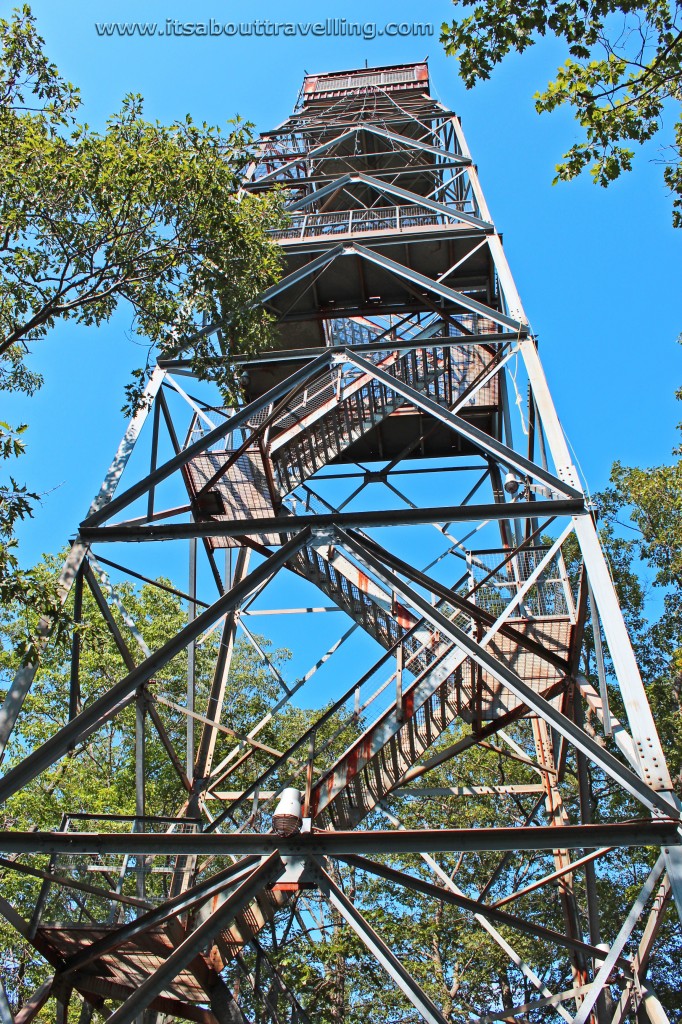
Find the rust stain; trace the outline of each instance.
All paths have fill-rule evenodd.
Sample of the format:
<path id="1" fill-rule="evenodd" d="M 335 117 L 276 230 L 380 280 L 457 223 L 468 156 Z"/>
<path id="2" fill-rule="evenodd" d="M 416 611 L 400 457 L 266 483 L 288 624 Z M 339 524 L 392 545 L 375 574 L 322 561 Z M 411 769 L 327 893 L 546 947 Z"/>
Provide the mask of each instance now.
<path id="1" fill-rule="evenodd" d="M 395 600 L 393 604 L 392 612 L 396 620 L 401 627 L 407 630 L 411 628 L 415 623 L 415 619 L 407 609 L 399 601 Z"/>
<path id="2" fill-rule="evenodd" d="M 357 585 L 360 590 L 365 593 L 369 593 L 371 582 L 368 576 L 362 572 L 363 571 L 358 570 L 358 576 Z"/>

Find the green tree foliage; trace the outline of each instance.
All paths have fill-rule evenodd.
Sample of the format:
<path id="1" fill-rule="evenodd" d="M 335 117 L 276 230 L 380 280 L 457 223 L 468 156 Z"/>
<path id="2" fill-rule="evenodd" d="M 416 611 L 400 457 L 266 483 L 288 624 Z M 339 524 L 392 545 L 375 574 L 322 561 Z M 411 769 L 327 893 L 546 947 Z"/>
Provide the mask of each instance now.
<path id="1" fill-rule="evenodd" d="M 680 112 L 682 77 L 682 10 L 679 3 L 666 0 L 637 0 L 633 2 L 536 0 L 522 5 L 506 0 L 483 0 L 475 4 L 455 4 L 473 10 L 464 17 L 442 26 L 441 40 L 447 53 L 457 58 L 461 77 L 468 88 L 488 77 L 510 52 L 522 53 L 544 36 L 554 36 L 565 44 L 567 57 L 554 78 L 535 98 L 537 112 L 551 111 L 563 105 L 571 107 L 582 130 L 582 139 L 569 148 L 558 165 L 555 181 L 570 180 L 589 167 L 594 181 L 604 187 L 631 167 L 634 153 L 629 144 L 647 142 L 657 134 L 669 109 L 677 119 L 664 155 L 664 179 L 673 196 L 673 223 L 682 227 L 682 119 Z"/>
<path id="2" fill-rule="evenodd" d="M 597 496 L 601 536 L 677 790 L 682 797 L 682 503 L 681 450 L 672 465 L 641 469 L 614 464 L 610 487 Z M 468 1011 L 476 1016 L 498 1007 L 500 1011 L 538 997 L 533 987 L 469 913 L 378 880 L 374 875 L 336 864 L 335 879 L 444 1013 Z M 416 1016 L 342 918 L 312 891 L 298 897 L 299 922 L 270 936 L 267 947 L 295 992 L 304 993 L 312 1018 L 329 1024 L 417 1020 Z M 536 798 L 528 795 L 490 800 L 404 798 L 391 800 L 391 808 L 405 827 L 448 828 L 522 825 Z M 603 941 L 612 942 L 622 921 L 622 910 L 633 903 L 652 865 L 652 851 L 629 848 L 615 851 L 597 867 L 596 880 Z M 429 772 L 422 781 L 430 786 L 499 785 L 537 781 L 537 776 L 508 757 L 501 742 L 493 740 L 490 749 L 477 747 Z M 673 1021 L 682 1019 L 679 971 L 682 948 L 677 912 L 668 906 L 647 975 Z M 570 960 L 538 940 L 502 926 L 499 930 L 526 962 L 533 965 L 553 992 L 572 986 Z M 604 773 L 588 764 L 589 812 L 594 822 L 639 818 L 642 808 Z M 487 898 L 493 900 L 526 886 L 555 868 L 550 854 L 513 855 L 493 883 Z M 438 856 L 439 865 L 461 890 L 474 899 L 499 860 L 494 853 L 475 856 Z M 509 909 L 522 919 L 565 930 L 560 886 L 519 898 Z M 562 786 L 565 809 L 572 823 L 581 820 L 576 755 L 569 751 Z M 445 881 L 418 857 L 373 857 L 442 887 Z M 582 668 L 594 686 L 598 687 L 592 626 L 588 620 Z M 581 932 L 590 935 L 584 875 L 579 871 L 574 882 Z M 569 573 L 577 589 L 582 561 L 574 539 L 563 549 Z M 619 752 L 595 715 L 587 713 L 586 730 L 615 754 Z M 623 722 L 628 718 L 608 661 L 611 712 Z M 534 748 L 527 722 L 505 730 L 525 751 Z M 461 721 L 430 752 L 448 746 L 468 730 Z M 389 828 L 388 820 L 378 811 L 362 827 Z M 281 1011 L 286 997 L 273 985 L 269 997 Z"/>
<path id="3" fill-rule="evenodd" d="M 457 1020 L 512 1008 L 538 998 L 537 990 L 496 941 L 469 912 L 335 861 L 327 865 L 332 877 L 448 1019 Z M 418 1015 L 340 915 L 313 889 L 296 897 L 297 920 L 292 923 L 289 907 L 280 914 L 280 928 L 259 938 L 312 1019 L 327 1024 L 379 1024 L 418 1021 Z M 415 796 L 390 800 L 391 810 L 406 828 L 474 828 L 524 824 L 538 799 L 537 795 L 480 798 Z M 633 903 L 652 865 L 650 850 L 616 850 L 600 864 L 597 874 L 598 899 L 603 923 L 602 941 L 612 942 L 622 922 L 623 908 Z M 518 784 L 540 781 L 533 771 L 509 758 L 501 741 L 488 750 L 475 748 L 427 774 L 428 786 L 468 786 Z M 475 855 L 440 854 L 435 858 L 442 875 L 420 857 L 373 855 L 372 859 L 446 889 L 447 877 L 472 900 L 478 897 L 482 885 L 498 867 L 501 855 L 489 852 Z M 497 930 L 553 992 L 572 988 L 572 964 L 565 951 L 504 924 Z M 664 922 L 648 977 L 675 1021 L 682 1011 L 677 976 L 682 948 L 676 911 L 671 908 Z M 536 881 L 557 867 L 550 853 L 511 854 L 485 897 L 491 903 Z M 556 884 L 522 897 L 506 908 L 522 920 L 566 933 L 562 888 Z M 595 770 L 590 775 L 594 821 L 638 816 L 640 810 L 608 779 Z M 570 754 L 563 781 L 564 807 L 572 823 L 580 819 L 575 757 Z M 577 871 L 573 882 L 582 933 L 589 936 L 584 875 Z M 285 1018 L 286 995 L 274 985 L 269 990 L 270 1005 Z M 525 749 L 533 749 L 527 723 L 507 731 Z M 377 811 L 361 827 L 391 828 L 389 820 Z M 461 724 L 433 749 L 444 747 L 468 731 Z M 241 988 L 247 1015 L 256 1016 L 249 992 Z"/>
<path id="4" fill-rule="evenodd" d="M 96 326 L 107 320 L 123 301 L 131 307 L 134 329 L 164 356 L 188 345 L 199 371 L 205 372 L 211 342 L 195 336 L 202 318 L 225 325 L 220 341 L 225 352 L 254 351 L 268 335 L 268 318 L 255 302 L 258 293 L 274 280 L 279 267 L 278 247 L 269 240 L 268 229 L 278 221 L 280 204 L 277 196 L 259 197 L 239 193 L 240 182 L 251 155 L 251 124 L 231 121 L 225 134 L 217 127 L 195 124 L 189 116 L 169 126 L 144 120 L 141 96 L 129 95 L 101 133 L 76 121 L 80 95 L 47 60 L 29 6 L 22 7 L 8 20 L 0 20 L 0 225 L 0 354 L 11 361 L 5 376 L 16 374 L 17 361 L 28 345 L 43 337 L 60 318 Z M 233 385 L 226 359 L 220 382 L 228 389 Z"/>
<path id="5" fill-rule="evenodd" d="M 665 745 L 669 764 L 678 792 L 682 797 L 682 445 L 674 450 L 673 464 L 644 469 L 613 464 L 611 485 L 601 496 L 601 514 L 611 536 L 616 538 L 621 552 L 628 561 L 631 579 L 638 573 L 645 578 L 637 601 L 632 590 L 625 596 L 624 606 L 638 613 L 641 625 L 636 634 L 638 658 L 643 666 L 655 717 Z M 644 617 L 644 604 L 648 595 L 658 610 L 651 623 Z M 621 526 L 627 516 L 631 524 L 624 532 Z"/>
<path id="6" fill-rule="evenodd" d="M 135 815 L 135 706 L 134 702 L 3 806 L 4 827 L 16 829 L 59 829 L 64 814 Z M 17 724 L 2 770 L 8 769 L 68 721 L 71 639 L 65 632 L 52 641 Z M 226 695 L 231 735 L 220 733 L 216 746 L 216 764 L 240 742 L 234 736 L 248 732 L 270 709 L 280 691 L 273 677 L 245 643 L 237 640 Z M 82 622 L 79 630 L 81 647 L 79 706 L 86 706 L 111 687 L 127 670 L 111 633 L 85 587 Z M 148 584 L 138 590 L 126 584 L 115 586 L 115 592 L 151 650 L 157 649 L 186 623 L 186 609 L 173 594 Z M 146 720 L 146 814 L 177 816 L 188 796 L 148 714 Z M 4 920 L 0 925 L 0 972 L 16 1007 L 44 981 L 49 968 L 31 945 L 23 942 Z M 186 705 L 187 659 L 186 651 L 158 672 L 145 697 L 152 701 L 157 695 L 177 706 L 158 703 L 155 707 L 179 756 L 184 761 L 186 717 L 180 709 Z M 17 638 L 35 627 L 35 622 L 25 623 L 26 617 L 38 618 L 23 601 L 5 604 L 0 623 L 0 698 L 4 696 L 19 662 L 16 652 Z M 74 893 L 53 885 L 46 919 L 88 919 L 89 913 L 105 921 L 111 904 L 103 898 Z M 39 879 L 2 869 L 2 894 L 29 920 L 42 883 Z M 204 711 L 220 634 L 218 629 L 196 648 L 196 707 Z M 286 717 L 275 715 L 257 737 L 265 748 L 291 741 L 289 729 L 298 725 L 300 713 Z M 230 788 L 245 787 L 272 759 L 258 753 L 230 777 Z M 151 898 L 161 898 L 167 890 L 168 874 L 150 874 L 146 889 Z M 111 876 L 74 867 L 75 876 L 84 882 L 112 888 Z M 45 584 L 58 573 L 59 561 L 51 557 L 37 567 L 36 576 Z M 117 829 L 115 821 L 80 822 L 74 818 L 69 830 Z M 289 655 L 285 650 L 269 651 L 273 664 L 283 667 Z M 21 861 L 43 870 L 48 866 L 45 857 L 34 856 Z M 121 633 L 131 637 L 116 606 L 113 612 Z M 134 876 L 123 891 L 135 895 Z M 138 662 L 144 656 L 130 643 Z M 130 820 L 117 827 L 130 831 Z"/>
<path id="7" fill-rule="evenodd" d="M 151 363 L 157 355 L 170 356 L 184 350 L 200 377 L 215 379 L 228 400 L 238 388 L 229 354 L 254 352 L 269 338 L 270 318 L 256 302 L 259 292 L 277 278 L 280 252 L 267 231 L 281 220 L 281 204 L 278 195 L 254 196 L 238 191 L 251 154 L 252 126 L 238 119 L 228 123 L 226 131 L 185 118 L 168 126 L 144 119 L 141 96 L 129 95 L 101 133 L 78 121 L 80 94 L 48 59 L 29 6 L 23 5 L 8 19 L 0 19 L 0 391 L 34 394 L 43 382 L 40 374 L 26 366 L 25 356 L 59 321 L 69 320 L 95 328 L 108 320 L 119 306 L 129 308 L 134 331 L 150 345 L 146 366 L 135 371 L 126 390 L 125 412 L 132 412 L 140 402 Z M 22 590 L 28 605 L 37 598 L 37 580 L 17 566 L 15 526 L 30 514 L 37 497 L 13 474 L 0 487 L 0 600 L 10 600 Z M 23 451 L 18 429 L 0 425 L 0 454 L 4 460 Z M 223 325 L 216 339 L 221 359 L 215 361 L 214 341 L 199 330 L 203 322 Z M 55 595 L 43 594 L 46 615 L 54 611 Z"/>
<path id="8" fill-rule="evenodd" d="M 10 471 L 7 481 L 0 481 L 0 608 L 9 608 L 19 600 L 26 608 L 40 608 L 54 622 L 57 633 L 63 633 L 67 626 L 67 621 L 61 612 L 60 603 L 51 577 L 45 577 L 44 573 L 24 569 L 20 566 L 17 549 L 18 543 L 15 533 L 17 524 L 32 517 L 35 503 L 41 497 L 36 493 L 30 492 L 25 485 L 19 483 Z M 24 452 L 25 448 L 23 437 L 28 427 L 24 423 L 15 429 L 5 422 L 0 422 L 0 462 L 11 462 Z M 25 656 L 34 649 L 37 639 L 37 623 L 32 616 L 24 616 L 24 632 L 15 636 L 17 656 Z"/>
<path id="9" fill-rule="evenodd" d="M 338 883 L 443 1011 L 482 1013 L 524 1003 L 537 995 L 530 983 L 469 913 L 338 863 L 329 867 Z M 417 1020 L 402 996 L 341 917 L 312 890 L 299 894 L 257 940 L 312 1019 L 328 1024 Z M 135 814 L 134 704 L 130 706 L 5 805 L 5 825 L 17 829 L 59 827 L 63 813 Z M 524 824 L 537 801 L 537 793 L 493 798 L 392 798 L 390 808 L 407 828 L 453 828 Z M 50 647 L 18 723 L 7 766 L 48 737 L 68 718 L 70 639 L 65 635 Z M 477 746 L 429 772 L 423 781 L 430 786 L 493 786 L 538 782 L 538 775 L 493 737 L 488 746 Z M 228 685 L 224 723 L 238 735 L 248 732 L 279 697 L 279 685 L 248 648 L 238 643 Z M 80 702 L 85 707 L 126 672 L 119 650 L 86 589 L 82 625 Z M 634 899 L 651 864 L 649 850 L 618 850 L 602 863 L 597 880 L 605 941 L 612 941 L 620 924 L 622 907 Z M 118 585 L 115 590 L 153 651 L 184 624 L 187 612 L 175 596 L 157 587 Z M 146 798 L 148 814 L 178 814 L 186 795 L 149 717 L 146 730 Z M 5 924 L 0 930 L 0 961 L 13 1003 L 18 1006 L 46 977 L 47 964 Z M 184 749 L 186 656 L 182 654 L 160 671 L 147 689 L 148 699 L 161 698 L 155 705 L 181 758 Z M 607 531 L 605 535 L 612 567 L 638 645 L 647 643 L 644 588 L 637 582 L 635 555 Z M 649 973 L 655 990 L 676 1018 L 681 1009 L 677 981 L 680 941 L 673 910 L 665 921 Z M 552 991 L 571 987 L 571 961 L 540 941 L 501 925 L 500 931 L 524 960 L 534 966 Z M 441 870 L 466 894 L 476 899 L 483 880 L 492 876 L 499 858 L 495 853 L 438 856 Z M 550 854 L 511 855 L 492 885 L 486 899 L 493 900 L 523 887 L 555 868 Z M 273 974 L 264 986 L 269 1004 L 256 1006 L 242 973 L 233 963 L 226 974 L 231 989 L 239 991 L 248 1019 L 287 1019 L 291 998 Z M 637 817 L 641 810 L 610 780 L 594 769 L 590 774 L 591 808 L 594 821 Z M 286 751 L 320 713 L 290 708 L 272 718 L 257 736 L 265 749 Z M 330 715 L 317 735 L 316 775 L 341 753 L 368 723 Z M 105 898 L 72 893 L 53 885 L 46 919 L 105 919 L 110 908 Z M 512 908 L 521 919 L 564 930 L 561 890 L 555 886 L 520 899 Z M 18 603 L 3 618 L 0 686 L 6 687 L 17 664 L 16 636 L 33 627 L 24 604 Z M 3 894 L 29 919 L 41 880 L 3 868 Z M 217 629 L 197 647 L 197 709 L 205 703 L 219 636 Z M 223 784 L 238 791 L 256 780 L 272 762 L 272 754 L 260 749 Z M 99 859 L 96 874 L 72 863 L 63 866 L 82 882 L 111 888 L 121 859 Z M 443 887 L 445 880 L 418 856 L 377 856 L 373 858 Z M 572 821 L 578 820 L 579 806 L 575 756 L 567 758 L 562 789 L 566 811 Z M 270 775 L 264 788 L 273 789 L 288 783 L 303 785 L 307 744 L 301 749 L 299 775 L 292 777 L 280 770 Z M 261 831 L 269 830 L 272 807 L 267 805 L 247 824 L 251 801 L 237 823 Z M 529 722 L 507 728 L 508 737 L 527 751 L 534 747 Z M 160 899 L 167 890 L 168 874 L 156 873 L 147 877 L 147 895 Z M 236 737 L 220 733 L 215 764 L 234 748 Z M 435 748 L 443 747 L 462 737 L 470 727 L 459 721 Z M 361 827 L 393 827 L 382 811 L 376 811 Z M 72 821 L 71 829 L 117 828 L 111 821 L 97 823 Z M 584 878 L 579 872 L 574 883 L 581 915 L 585 906 Z M 48 560 L 39 570 L 47 578 L 57 572 L 57 560 Z M 23 863 L 45 870 L 45 857 L 21 857 Z M 589 718 L 588 728 L 609 745 L 596 718 Z M 624 716 L 617 689 L 612 686 L 612 711 Z M 129 871 L 123 893 L 135 895 L 135 872 Z M 271 659 L 283 670 L 287 653 L 271 650 Z M 577 553 L 566 550 L 572 572 L 577 569 Z M 584 668 L 594 680 L 594 662 L 588 655 Z M 118 610 L 113 611 L 122 633 L 129 636 Z M 244 963 L 253 970 L 253 951 L 246 950 Z M 52 1020 L 53 1005 L 47 1004 L 41 1019 Z M 588 935 L 588 924 L 583 915 L 580 927 Z"/>
<path id="10" fill-rule="evenodd" d="M 468 1011 L 477 1016 L 497 1005 L 502 1008 L 524 1002 L 526 987 L 524 977 L 470 913 L 380 879 L 372 874 L 338 864 L 331 869 L 336 881 L 446 1016 Z M 301 926 L 291 931 L 283 943 L 279 937 L 274 950 L 295 991 L 305 991 L 309 1016 L 329 1024 L 418 1020 L 418 1015 L 353 932 L 319 895 L 312 892 L 300 896 Z M 460 828 L 523 825 L 538 796 L 479 799 L 434 797 L 427 799 L 417 796 L 390 800 L 391 810 L 406 828 Z M 497 751 L 477 748 L 429 773 L 427 786 L 500 785 L 529 782 L 529 771 Z M 475 856 L 439 855 L 436 860 L 446 876 L 473 899 L 482 880 L 492 874 L 500 855 L 484 853 Z M 528 962 L 537 963 L 539 955 L 546 970 L 547 984 L 563 988 L 571 968 L 536 941 L 503 928 L 505 936 Z M 513 858 L 493 888 L 491 899 L 553 869 L 552 858 L 539 853 L 530 866 L 524 857 Z M 371 858 L 445 888 L 445 881 L 419 856 L 375 856 Z M 564 928 L 559 895 L 553 891 L 549 907 L 528 900 L 522 914 L 529 919 Z M 379 811 L 361 827 L 392 828 L 391 822 Z M 461 722 L 435 749 L 442 748 L 468 732 Z"/>

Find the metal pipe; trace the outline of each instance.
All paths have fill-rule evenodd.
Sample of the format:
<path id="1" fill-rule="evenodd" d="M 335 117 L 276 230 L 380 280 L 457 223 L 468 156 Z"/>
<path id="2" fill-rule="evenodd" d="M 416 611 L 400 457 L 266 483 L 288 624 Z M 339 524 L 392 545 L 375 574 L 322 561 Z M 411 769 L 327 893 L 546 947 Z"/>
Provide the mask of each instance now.
<path id="1" fill-rule="evenodd" d="M 428 1024 L 448 1024 L 445 1017 L 407 971 L 402 964 L 336 884 L 318 861 L 316 872 L 320 889 L 330 902 L 347 922 L 408 999 Z"/>

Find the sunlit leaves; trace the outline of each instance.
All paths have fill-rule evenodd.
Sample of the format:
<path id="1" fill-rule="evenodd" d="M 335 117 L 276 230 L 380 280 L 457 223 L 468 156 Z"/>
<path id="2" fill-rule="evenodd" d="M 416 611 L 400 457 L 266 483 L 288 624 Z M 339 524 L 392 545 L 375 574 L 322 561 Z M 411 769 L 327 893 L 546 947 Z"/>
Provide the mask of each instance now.
<path id="1" fill-rule="evenodd" d="M 663 179 L 673 196 L 673 223 L 682 224 L 682 178 L 679 173 L 682 149 L 682 121 L 679 117 L 682 77 L 682 24 L 679 5 L 662 0 L 600 0 L 596 2 L 543 0 L 521 5 L 505 0 L 486 0 L 475 5 L 472 14 L 442 26 L 441 38 L 447 53 L 458 59 L 460 75 L 469 89 L 478 81 L 489 78 L 493 68 L 512 52 L 521 53 L 544 36 L 553 35 L 565 42 L 569 55 L 552 80 L 535 98 L 537 112 L 548 112 L 562 106 L 571 107 L 582 130 L 582 139 L 569 148 L 556 168 L 555 182 L 571 180 L 587 168 L 595 183 L 605 187 L 631 167 L 634 153 L 625 143 L 643 144 L 660 131 L 668 104 L 677 112 L 678 120 Z"/>
<path id="2" fill-rule="evenodd" d="M 46 58 L 29 9 L 25 7 L 9 21 L 0 21 L 0 41 L 4 67 L 0 76 L 0 355 L 17 360 L 26 346 L 44 337 L 57 320 L 70 319 L 87 326 L 101 326 L 123 302 L 129 308 L 133 329 L 149 343 L 150 354 L 174 355 L 186 348 L 198 372 L 216 379 L 228 395 L 235 387 L 229 356 L 257 349 L 269 336 L 269 319 L 256 302 L 257 295 L 277 277 L 280 251 L 267 232 L 279 222 L 281 204 L 276 192 L 262 197 L 239 193 L 242 176 L 252 156 L 252 126 L 238 118 L 228 123 L 225 131 L 187 117 L 168 126 L 145 120 L 141 96 L 129 95 L 101 132 L 77 121 L 79 94 Z M 209 338 L 195 336 L 204 322 L 222 325 L 217 351 Z M 139 393 L 134 382 L 129 399 Z"/>

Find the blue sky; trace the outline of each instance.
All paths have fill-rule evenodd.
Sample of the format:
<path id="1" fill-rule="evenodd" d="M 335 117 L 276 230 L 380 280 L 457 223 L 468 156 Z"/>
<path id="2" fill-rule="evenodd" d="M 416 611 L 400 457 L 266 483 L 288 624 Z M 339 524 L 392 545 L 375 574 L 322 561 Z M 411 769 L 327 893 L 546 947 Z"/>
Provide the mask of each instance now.
<path id="1" fill-rule="evenodd" d="M 436 0 L 420 5 L 403 2 L 290 3 L 250 5 L 240 0 L 189 3 L 170 0 L 72 0 L 67 4 L 36 0 L 32 5 L 51 56 L 66 77 L 81 87 L 87 122 L 99 128 L 128 91 L 143 93 L 148 117 L 169 121 L 190 112 L 196 120 L 220 123 L 238 113 L 265 130 L 282 121 L 292 108 L 304 73 L 429 58 L 433 92 L 460 115 L 492 213 L 500 231 L 527 311 L 540 339 L 540 349 L 559 413 L 592 490 L 605 485 L 612 460 L 644 465 L 669 460 L 680 416 L 673 390 L 682 383 L 680 285 L 682 233 L 670 227 L 670 201 L 664 190 L 657 145 L 638 155 L 635 172 L 605 191 L 584 180 L 552 188 L 553 166 L 578 135 L 569 113 L 537 116 L 532 105 L 532 93 L 548 79 L 562 54 L 551 40 L 495 72 L 493 80 L 467 93 L 457 78 L 455 61 L 443 56 L 437 28 L 455 12 L 451 4 Z M 88 508 L 125 426 L 119 411 L 130 369 L 144 361 L 144 350 L 130 332 L 127 311 L 99 330 L 63 325 L 36 348 L 33 365 L 46 376 L 45 388 L 30 402 L 4 398 L 3 419 L 29 421 L 28 454 L 21 464 L 20 477 L 45 496 L 33 522 L 22 530 L 22 559 L 28 563 L 63 544 Z M 95 32 L 95 22 L 185 20 L 247 21 L 254 18 L 305 21 L 344 16 L 350 21 L 425 21 L 437 27 L 429 38 L 188 38 L 184 37 L 102 38 Z M 5 17 L 12 5 L 1 4 Z"/>

